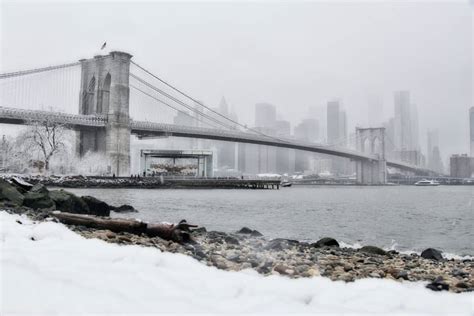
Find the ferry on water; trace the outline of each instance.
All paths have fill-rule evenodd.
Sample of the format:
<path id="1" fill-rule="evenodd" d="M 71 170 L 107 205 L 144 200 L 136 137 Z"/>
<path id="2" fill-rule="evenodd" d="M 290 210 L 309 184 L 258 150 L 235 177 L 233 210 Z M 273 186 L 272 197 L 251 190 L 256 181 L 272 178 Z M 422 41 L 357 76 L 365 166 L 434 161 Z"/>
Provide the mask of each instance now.
<path id="1" fill-rule="evenodd" d="M 440 183 L 434 180 L 430 180 L 424 179 L 415 183 L 415 186 L 439 186 L 440 184 Z"/>
<path id="2" fill-rule="evenodd" d="M 280 185 L 283 187 L 291 187 L 292 185 L 292 183 L 287 180 L 283 180 Z"/>

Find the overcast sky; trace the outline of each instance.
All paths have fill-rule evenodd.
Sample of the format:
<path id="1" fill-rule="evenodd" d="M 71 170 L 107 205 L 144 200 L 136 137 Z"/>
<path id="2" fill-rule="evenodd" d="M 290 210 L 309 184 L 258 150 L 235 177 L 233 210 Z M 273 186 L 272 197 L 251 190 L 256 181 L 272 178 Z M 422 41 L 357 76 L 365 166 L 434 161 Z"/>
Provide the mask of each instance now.
<path id="1" fill-rule="evenodd" d="M 468 108 L 473 105 L 473 6 L 467 1 L 433 2 L 386 1 L 382 4 L 375 1 L 279 2 L 194 2 L 154 3 L 110 2 L 99 4 L 91 2 L 77 2 L 73 4 L 9 2 L 3 1 L 1 7 L 2 72 L 26 69 L 73 61 L 93 56 L 106 39 L 109 48 L 130 52 L 134 60 L 211 106 L 216 106 L 224 95 L 243 123 L 253 124 L 254 103 L 269 102 L 277 106 L 279 118 L 290 120 L 294 124 L 308 115 L 310 107 L 324 107 L 327 101 L 334 98 L 341 99 L 348 114 L 349 128 L 367 124 L 367 98 L 373 95 L 382 97 L 385 118 L 393 115 L 393 90 L 411 90 L 412 101 L 418 105 L 421 138 L 424 143 L 427 128 L 439 128 L 442 155 L 468 151 Z M 320 111 L 319 120 L 326 120 Z"/>

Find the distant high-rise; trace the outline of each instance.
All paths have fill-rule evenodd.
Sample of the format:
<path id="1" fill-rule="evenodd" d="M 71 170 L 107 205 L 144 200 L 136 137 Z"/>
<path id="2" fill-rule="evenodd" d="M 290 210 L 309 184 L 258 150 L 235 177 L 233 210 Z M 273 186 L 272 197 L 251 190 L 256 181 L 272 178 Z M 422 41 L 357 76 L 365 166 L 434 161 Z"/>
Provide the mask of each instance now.
<path id="1" fill-rule="evenodd" d="M 348 143 L 347 135 L 348 137 L 347 128 L 347 119 L 346 112 L 342 110 L 340 111 L 339 120 L 339 138 L 338 145 L 344 147 L 346 147 Z"/>
<path id="2" fill-rule="evenodd" d="M 410 103 L 410 95 L 409 91 L 396 91 L 394 95 L 395 118 L 394 119 L 394 137 L 395 135 L 394 143 L 397 150 L 419 150 L 418 135 L 418 116 L 416 106 Z"/>
<path id="3" fill-rule="evenodd" d="M 316 142 L 319 138 L 319 124 L 318 120 L 314 119 L 304 119 L 295 128 L 294 134 L 297 139 L 306 141 L 311 142 Z"/>
<path id="4" fill-rule="evenodd" d="M 180 111 L 182 112 L 177 112 L 173 119 L 173 123 L 176 125 L 187 126 L 195 126 L 195 120 L 192 115 L 185 111 Z M 173 149 L 184 149 L 186 150 L 194 148 L 194 140 L 190 138 L 182 138 L 180 139 L 176 139 L 175 141 L 169 142 L 169 147 Z"/>
<path id="5" fill-rule="evenodd" d="M 381 125 L 385 128 L 385 134 L 386 140 L 385 145 L 386 157 L 393 158 L 395 147 L 394 141 L 395 137 L 394 118 L 391 118 L 386 122 Z"/>
<path id="6" fill-rule="evenodd" d="M 341 128 L 340 127 L 340 105 L 338 101 L 329 101 L 327 104 L 327 143 L 331 144 L 335 143 L 339 140 Z"/>
<path id="7" fill-rule="evenodd" d="M 274 105 L 267 103 L 259 103 L 255 105 L 255 129 L 267 135 L 276 135 L 276 108 Z M 276 172 L 276 148 L 267 146 L 257 146 L 258 157 L 257 161 L 258 167 L 258 173 L 271 173 Z"/>
<path id="8" fill-rule="evenodd" d="M 429 166 L 429 169 L 433 170 L 441 174 L 444 174 L 444 168 L 440 152 L 438 145 L 433 148 L 432 157 L 432 159 Z"/>
<path id="9" fill-rule="evenodd" d="M 276 108 L 274 105 L 267 103 L 259 103 L 255 105 L 255 127 L 272 128 L 274 128 L 276 120 Z"/>
<path id="10" fill-rule="evenodd" d="M 433 129 L 435 130 L 429 130 L 427 133 L 427 155 L 428 165 L 429 167 L 431 160 L 432 162 L 432 156 L 434 147 L 439 147 L 439 133 L 437 129 Z"/>
<path id="11" fill-rule="evenodd" d="M 294 135 L 296 139 L 309 142 L 316 142 L 319 137 L 319 122 L 315 119 L 304 119 L 301 123 L 296 126 L 294 130 Z M 304 172 L 310 169 L 310 158 L 315 155 L 305 152 L 301 151 L 296 151 L 295 156 L 295 171 L 300 172 Z"/>
<path id="12" fill-rule="evenodd" d="M 470 120 L 470 156 L 473 157 L 474 157 L 474 107 L 471 107 L 470 110 L 470 116 L 469 114 Z"/>
<path id="13" fill-rule="evenodd" d="M 383 114 L 383 104 L 381 98 L 377 96 L 373 96 L 368 99 L 368 121 L 369 127 L 380 127 L 382 126 Z"/>
<path id="14" fill-rule="evenodd" d="M 292 155 L 291 155 L 294 151 L 287 148 L 276 148 L 276 172 L 280 174 L 288 173 L 292 173 L 294 170 L 294 164 L 291 163 L 292 159 Z M 277 137 L 288 138 L 291 136 L 291 126 L 289 121 L 283 120 L 277 120 L 275 124 L 276 135 Z"/>
<path id="15" fill-rule="evenodd" d="M 347 119 L 345 111 L 341 110 L 340 101 L 329 101 L 327 104 L 327 143 L 331 145 L 342 147 L 346 147 L 348 143 L 347 136 Z M 342 174 L 347 173 L 348 169 L 347 159 L 334 157 L 332 160 L 332 173 L 337 174 Z"/>
<path id="16" fill-rule="evenodd" d="M 441 157 L 439 146 L 439 134 L 437 129 L 429 130 L 427 134 L 427 165 L 429 169 L 436 171 L 440 173 L 444 173 L 444 169 Z"/>
<path id="17" fill-rule="evenodd" d="M 237 150 L 237 146 L 235 143 L 225 142 L 211 142 L 214 144 L 217 151 L 217 167 L 223 171 L 231 169 L 235 169 L 237 166 L 236 160 Z M 233 121 L 237 121 L 237 116 L 231 109 L 226 100 L 225 97 L 222 97 L 218 107 L 214 109 L 215 112 L 208 112 L 207 114 L 215 119 L 219 121 L 224 122 L 228 125 L 235 127 L 235 123 L 230 123 L 222 118 L 221 116 L 215 113 L 216 112 L 224 116 L 231 118 Z"/>

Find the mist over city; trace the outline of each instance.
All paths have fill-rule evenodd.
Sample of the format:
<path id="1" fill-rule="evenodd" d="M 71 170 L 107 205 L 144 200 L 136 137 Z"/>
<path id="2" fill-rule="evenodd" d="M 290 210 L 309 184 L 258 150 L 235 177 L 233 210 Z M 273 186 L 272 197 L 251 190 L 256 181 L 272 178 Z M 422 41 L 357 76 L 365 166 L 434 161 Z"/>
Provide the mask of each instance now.
<path id="1" fill-rule="evenodd" d="M 326 106 L 328 101 L 338 99 L 347 113 L 348 132 L 353 132 L 355 126 L 379 125 L 394 116 L 394 91 L 405 90 L 410 91 L 410 103 L 416 105 L 419 115 L 419 145 L 426 157 L 428 129 L 438 129 L 441 154 L 445 165 L 450 154 L 468 152 L 469 125 L 466 114 L 472 103 L 472 8 L 467 1 L 389 3 L 321 2 L 244 3 L 144 3 L 131 7 L 125 3 L 114 4 L 82 3 L 63 5 L 49 3 L 27 4 L 7 2 L 2 6 L 2 45 L 9 48 L 2 50 L 2 71 L 6 72 L 85 58 L 97 53 L 101 43 L 107 39 L 109 49 L 125 50 L 153 70 L 211 107 L 217 107 L 222 97 L 226 98 L 241 123 L 254 126 L 255 104 L 263 102 L 276 106 L 278 119 L 291 121 L 292 129 L 305 118 L 317 119 L 319 123 L 318 139 L 326 140 Z M 369 117 L 370 100 L 376 100 L 379 109 Z M 87 13 L 87 23 L 80 12 Z"/>
<path id="2" fill-rule="evenodd" d="M 0 97 L 0 315 L 35 314 L 250 314 L 393 315 L 472 315 L 474 297 L 474 0 L 306 1 L 12 1 L 0 1 L 1 24 Z"/>

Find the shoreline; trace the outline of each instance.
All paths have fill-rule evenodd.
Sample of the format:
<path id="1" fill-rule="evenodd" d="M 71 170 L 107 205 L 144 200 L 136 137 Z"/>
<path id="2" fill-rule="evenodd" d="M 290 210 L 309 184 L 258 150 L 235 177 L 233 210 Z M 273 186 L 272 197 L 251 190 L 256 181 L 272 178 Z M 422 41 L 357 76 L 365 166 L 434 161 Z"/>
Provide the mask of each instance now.
<path id="1" fill-rule="evenodd" d="M 263 276 L 250 268 L 237 272 L 223 270 L 205 265 L 186 255 L 160 251 L 153 247 L 117 244 L 80 236 L 63 225 L 52 222 L 34 222 L 24 216 L 13 215 L 0 211 L 2 255 L 0 260 L 3 268 L 4 303 L 0 308 L 3 314 L 27 314 L 33 311 L 42 314 L 170 314 L 216 314 L 247 315 L 248 313 L 266 315 L 298 313 L 323 315 L 348 314 L 397 315 L 403 314 L 471 315 L 473 293 L 435 292 L 425 289 L 425 282 L 399 282 L 387 279 L 367 278 L 353 282 L 333 281 L 321 276 L 294 278 L 278 275 Z"/>
<path id="2" fill-rule="evenodd" d="M 77 234 L 89 239 L 99 239 L 110 243 L 122 245 L 137 245 L 149 248 L 157 248 L 164 252 L 179 253 L 191 257 L 205 265 L 228 271 L 238 271 L 251 269 L 264 276 L 283 275 L 292 278 L 307 278 L 322 276 L 334 281 L 352 282 L 356 280 L 369 278 L 388 279 L 404 282 L 419 281 L 427 283 L 426 287 L 434 291 L 448 291 L 457 293 L 474 291 L 474 259 L 446 259 L 438 249 L 427 248 L 420 254 L 415 253 L 405 254 L 393 250 L 387 251 L 371 245 L 366 245 L 357 249 L 342 246 L 336 239 L 329 237 L 322 238 L 316 242 L 309 242 L 280 238 L 268 239 L 256 230 L 246 227 L 234 232 L 209 231 L 204 227 L 189 224 L 184 220 L 177 224 L 162 223 L 158 222 L 150 223 L 134 220 L 134 216 L 116 218 L 110 216 L 111 212 L 128 213 L 137 211 L 131 205 L 113 206 L 91 196 L 79 196 L 64 190 L 49 190 L 41 183 L 33 184 L 14 178 L 7 180 L 0 179 L 0 209 L 12 214 L 24 215 L 35 222 L 60 222 Z"/>
<path id="3" fill-rule="evenodd" d="M 431 254 L 433 258 L 427 259 L 416 253 L 407 254 L 394 251 L 388 251 L 372 246 L 366 246 L 358 249 L 340 246 L 336 239 L 324 238 L 315 243 L 311 243 L 279 238 L 268 240 L 257 231 L 244 227 L 238 232 L 230 233 L 215 231 L 208 231 L 203 227 L 195 229 L 191 232 L 192 242 L 186 243 L 175 242 L 156 237 L 152 237 L 125 232 L 115 232 L 105 229 L 99 229 L 74 225 L 64 225 L 74 232 L 88 239 L 98 239 L 112 244 L 125 245 L 136 245 L 148 248 L 156 248 L 164 252 L 183 254 L 196 260 L 204 265 L 227 271 L 240 271 L 250 269 L 264 276 L 281 275 L 294 279 L 322 276 L 333 281 L 342 281 L 348 283 L 363 279 L 388 279 L 400 282 L 425 282 L 427 288 L 436 291 L 447 291 L 455 293 L 474 292 L 474 258 L 448 259 L 442 256 L 436 258 L 436 253 Z M 47 210 L 37 211 L 23 207 L 19 208 L 2 206 L 0 209 L 9 213 L 24 215 L 36 222 L 52 221 L 57 222 Z"/>
<path id="4" fill-rule="evenodd" d="M 82 176 L 78 175 L 70 176 L 46 176 L 18 174 L 0 174 L 0 178 L 6 179 L 11 178 L 17 178 L 30 183 L 35 184 L 40 183 L 48 187 L 55 188 L 70 188 L 113 189 L 117 188 L 138 189 L 224 189 L 255 190 L 282 189 L 280 180 L 270 179 L 243 179 L 230 177 L 224 178 L 164 178 L 162 182 L 159 177 L 147 177 L 133 178 L 129 177 L 91 176 Z M 303 186 L 312 186 L 317 187 L 321 186 L 340 187 L 382 187 L 405 186 L 413 186 L 412 184 L 396 183 L 389 183 L 382 185 L 367 185 L 351 183 L 326 182 L 322 178 L 322 182 L 302 181 L 296 180 L 291 182 L 294 187 Z M 461 184 L 450 184 L 448 185 L 461 186 L 465 186 L 474 185 L 474 183 L 468 184 L 467 183 Z"/>

